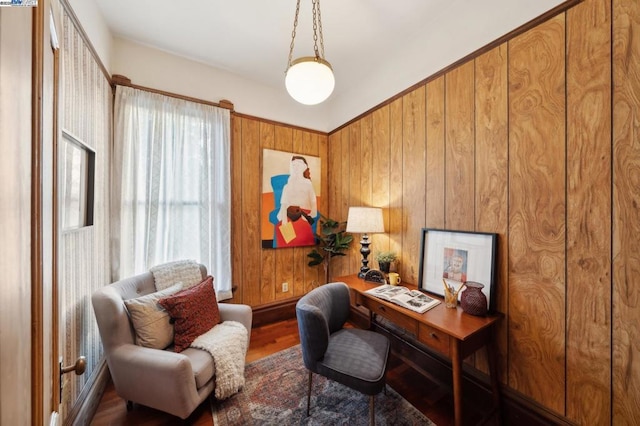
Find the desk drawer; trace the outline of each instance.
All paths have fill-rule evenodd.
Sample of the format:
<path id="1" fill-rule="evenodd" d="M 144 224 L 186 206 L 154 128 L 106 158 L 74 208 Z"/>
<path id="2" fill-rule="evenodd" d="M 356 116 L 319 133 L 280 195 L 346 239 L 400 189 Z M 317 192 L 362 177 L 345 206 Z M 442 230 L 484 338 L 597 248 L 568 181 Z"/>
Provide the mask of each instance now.
<path id="1" fill-rule="evenodd" d="M 450 336 L 443 332 L 427 325 L 423 324 L 419 324 L 418 340 L 426 345 L 431 348 L 447 356 L 450 356 Z"/>
<path id="2" fill-rule="evenodd" d="M 417 334 L 418 328 L 417 320 L 411 318 L 392 308 L 385 306 L 381 303 L 365 297 L 362 301 L 363 306 L 367 307 L 372 312 L 383 316 L 397 325 L 411 333 Z"/>

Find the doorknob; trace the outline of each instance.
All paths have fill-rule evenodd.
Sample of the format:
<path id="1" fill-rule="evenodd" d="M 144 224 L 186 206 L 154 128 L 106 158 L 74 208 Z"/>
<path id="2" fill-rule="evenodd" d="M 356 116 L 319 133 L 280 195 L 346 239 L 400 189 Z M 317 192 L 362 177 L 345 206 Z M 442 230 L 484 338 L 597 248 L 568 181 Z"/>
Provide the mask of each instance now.
<path id="1" fill-rule="evenodd" d="M 74 364 L 64 367 L 63 368 L 62 357 L 60 357 L 59 366 L 59 385 L 60 389 L 59 396 L 59 402 L 62 403 L 63 385 L 62 375 L 68 373 L 74 370 L 76 375 L 81 375 L 85 372 L 86 368 L 86 357 L 80 356 Z"/>
<path id="2" fill-rule="evenodd" d="M 60 374 L 61 376 L 74 370 L 76 375 L 81 375 L 85 372 L 86 368 L 86 359 L 84 356 L 80 356 L 76 361 L 75 364 L 64 367 L 62 366 L 62 362 L 60 362 Z"/>

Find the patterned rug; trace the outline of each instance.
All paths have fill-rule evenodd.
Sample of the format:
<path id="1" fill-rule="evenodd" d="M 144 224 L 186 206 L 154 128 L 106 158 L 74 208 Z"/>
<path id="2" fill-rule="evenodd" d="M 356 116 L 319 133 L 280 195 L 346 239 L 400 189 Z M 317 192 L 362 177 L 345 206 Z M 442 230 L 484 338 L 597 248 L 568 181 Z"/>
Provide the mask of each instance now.
<path id="1" fill-rule="evenodd" d="M 308 381 L 308 372 L 303 366 L 300 344 L 246 365 L 245 371 L 246 383 L 244 389 L 239 393 L 226 400 L 218 401 L 212 396 L 211 401 L 214 426 L 265 425 L 369 425 L 369 397 L 363 394 L 314 374 L 312 391 L 310 416 L 306 417 L 306 400 Z M 381 393 L 375 396 L 376 426 L 388 425 L 435 425 L 387 384 L 387 394 Z"/>

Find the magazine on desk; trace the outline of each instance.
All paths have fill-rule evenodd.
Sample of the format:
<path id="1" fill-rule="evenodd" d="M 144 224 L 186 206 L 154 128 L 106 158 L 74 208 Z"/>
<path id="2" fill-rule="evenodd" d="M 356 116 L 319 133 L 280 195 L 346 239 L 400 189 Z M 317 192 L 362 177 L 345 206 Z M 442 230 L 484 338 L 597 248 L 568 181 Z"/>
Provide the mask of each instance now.
<path id="1" fill-rule="evenodd" d="M 440 300 L 430 297 L 418 290 L 410 290 L 406 287 L 384 284 L 366 291 L 365 293 L 390 302 L 419 313 L 423 313 L 441 303 Z"/>

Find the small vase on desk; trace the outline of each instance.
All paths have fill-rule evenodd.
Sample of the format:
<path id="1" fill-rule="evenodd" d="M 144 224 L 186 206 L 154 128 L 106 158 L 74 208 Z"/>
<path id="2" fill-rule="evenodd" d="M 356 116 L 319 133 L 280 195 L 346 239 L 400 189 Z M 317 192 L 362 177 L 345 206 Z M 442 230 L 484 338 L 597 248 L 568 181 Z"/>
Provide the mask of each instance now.
<path id="1" fill-rule="evenodd" d="M 481 283 L 470 281 L 465 282 L 466 289 L 461 294 L 460 304 L 463 310 L 467 313 L 478 316 L 483 316 L 487 314 L 487 299 L 481 289 L 485 286 Z"/>

